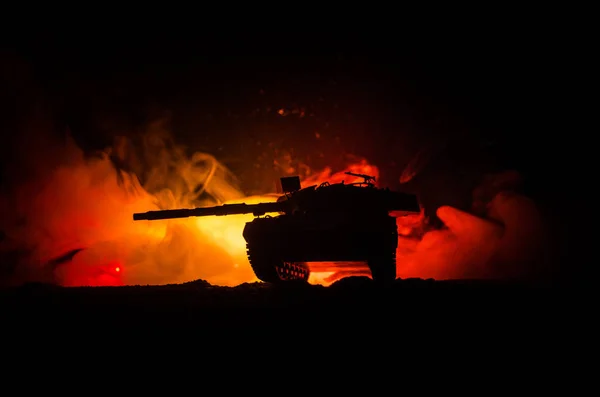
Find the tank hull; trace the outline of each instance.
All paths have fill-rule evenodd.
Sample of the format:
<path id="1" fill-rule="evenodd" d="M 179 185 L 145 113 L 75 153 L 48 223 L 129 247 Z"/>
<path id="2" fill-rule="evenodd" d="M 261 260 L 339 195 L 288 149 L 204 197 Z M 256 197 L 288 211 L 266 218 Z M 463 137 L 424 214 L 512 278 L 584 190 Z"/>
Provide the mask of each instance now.
<path id="1" fill-rule="evenodd" d="M 266 282 L 275 282 L 293 279 L 308 280 L 309 272 L 306 262 L 367 262 L 376 281 L 393 281 L 396 276 L 395 254 L 398 243 L 397 227 L 395 218 L 387 215 L 371 216 L 360 216 L 343 214 L 329 215 L 317 217 L 283 215 L 271 218 L 258 218 L 246 224 L 243 235 L 247 243 L 249 260 L 257 277 Z"/>

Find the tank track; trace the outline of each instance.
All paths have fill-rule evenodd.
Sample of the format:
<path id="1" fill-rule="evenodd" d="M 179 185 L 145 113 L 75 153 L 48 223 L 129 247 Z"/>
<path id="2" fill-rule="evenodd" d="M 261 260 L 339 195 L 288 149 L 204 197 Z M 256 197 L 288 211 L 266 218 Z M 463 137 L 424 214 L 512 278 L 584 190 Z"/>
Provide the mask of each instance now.
<path id="1" fill-rule="evenodd" d="M 310 273 L 307 264 L 300 262 L 285 262 L 279 259 L 275 256 L 267 252 L 253 250 L 247 244 L 247 254 L 249 262 L 257 278 L 264 282 L 273 283 L 279 283 L 287 281 L 307 281 Z"/>
<path id="2" fill-rule="evenodd" d="M 286 262 L 278 258 L 271 253 L 263 250 L 253 250 L 248 244 L 247 253 L 249 262 L 255 274 L 261 281 L 271 283 L 279 283 L 287 281 L 307 281 L 310 274 L 308 266 L 304 263 Z M 393 283 L 396 278 L 396 250 L 370 258 L 367 262 L 371 272 L 372 279 L 376 282 L 382 284 L 388 284 Z"/>
<path id="3" fill-rule="evenodd" d="M 371 271 L 372 278 L 375 282 L 385 284 L 393 283 L 396 278 L 397 274 L 396 267 L 396 252 L 395 250 L 386 254 L 374 257 L 368 260 L 368 265 Z"/>

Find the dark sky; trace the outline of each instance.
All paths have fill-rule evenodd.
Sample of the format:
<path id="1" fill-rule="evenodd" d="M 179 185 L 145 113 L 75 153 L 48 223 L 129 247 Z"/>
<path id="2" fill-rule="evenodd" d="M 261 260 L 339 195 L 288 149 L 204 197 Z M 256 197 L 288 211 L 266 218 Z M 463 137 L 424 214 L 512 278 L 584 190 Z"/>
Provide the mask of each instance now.
<path id="1" fill-rule="evenodd" d="M 433 148 L 438 169 L 466 168 L 484 171 L 513 168 L 537 175 L 551 155 L 538 152 L 533 161 L 530 153 L 537 150 L 548 116 L 542 117 L 552 86 L 548 84 L 553 44 L 535 37 L 511 36 L 501 31 L 489 36 L 470 35 L 462 38 L 442 34 L 418 41 L 388 35 L 298 33 L 293 34 L 168 35 L 143 32 L 136 35 L 63 35 L 46 32 L 16 39 L 3 54 L 24 79 L 5 78 L 11 88 L 3 98 L 10 104 L 13 92 L 31 94 L 20 85 L 25 79 L 50 106 L 59 129 L 67 124 L 81 147 L 98 150 L 111 142 L 113 134 L 134 133 L 148 121 L 170 111 L 172 128 L 178 142 L 216 154 L 252 188 L 255 177 L 249 170 L 268 142 L 283 150 L 291 149 L 314 166 L 336 165 L 346 153 L 364 156 L 381 167 L 385 183 L 394 185 L 404 165 L 423 147 Z M 303 109 L 312 117 L 278 116 L 276 109 Z M 448 174 L 441 179 L 456 183 Z M 321 161 L 315 153 L 326 153 Z M 317 131 L 322 138 L 315 141 Z"/>

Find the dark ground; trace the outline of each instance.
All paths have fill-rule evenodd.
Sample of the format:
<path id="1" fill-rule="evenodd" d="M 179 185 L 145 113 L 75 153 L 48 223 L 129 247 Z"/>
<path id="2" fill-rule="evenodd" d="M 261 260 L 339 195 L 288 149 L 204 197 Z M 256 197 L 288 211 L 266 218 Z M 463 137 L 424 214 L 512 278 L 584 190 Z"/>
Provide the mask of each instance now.
<path id="1" fill-rule="evenodd" d="M 319 388 L 351 388 L 353 393 L 363 384 L 370 390 L 387 383 L 407 389 L 418 387 L 449 387 L 447 383 L 463 388 L 470 382 L 473 387 L 522 387 L 582 388 L 585 383 L 569 383 L 574 378 L 594 379 L 581 358 L 590 354 L 591 319 L 583 292 L 495 282 L 437 282 L 421 280 L 403 280 L 387 290 L 376 290 L 364 279 L 347 279 L 328 288 L 312 286 L 281 288 L 265 285 L 244 285 L 234 288 L 212 287 L 200 281 L 179 285 L 159 287 L 65 288 L 37 285 L 0 291 L 0 306 L 2 333 L 5 383 L 22 379 L 17 373 L 11 380 L 9 373 L 40 365 L 42 374 L 57 374 L 68 379 L 80 374 L 104 385 L 129 380 L 139 388 L 154 387 L 173 372 L 175 384 L 187 376 L 205 385 L 211 383 L 231 388 L 244 381 L 268 389 L 264 383 L 296 370 L 325 380 Z M 302 385 L 314 388 L 317 381 L 306 378 Z"/>
<path id="2" fill-rule="evenodd" d="M 56 331 L 61 329 L 112 332 L 137 330 L 146 333 L 162 331 L 224 331 L 247 332 L 259 330 L 275 330 L 284 327 L 296 327 L 304 333 L 330 331 L 391 334 L 407 329 L 435 328 L 443 332 L 456 332 L 462 329 L 496 330 L 505 329 L 531 330 L 543 324 L 559 324 L 569 318 L 577 318 L 581 313 L 584 291 L 558 286 L 491 281 L 441 281 L 414 279 L 398 280 L 389 288 L 376 288 L 368 278 L 353 277 L 340 280 L 329 287 L 302 285 L 275 286 L 261 283 L 241 285 L 237 287 L 215 287 L 201 280 L 178 285 L 80 288 L 64 288 L 47 285 L 34 284 L 0 291 L 0 309 L 3 319 L 3 326 L 7 331 L 49 326 Z"/>

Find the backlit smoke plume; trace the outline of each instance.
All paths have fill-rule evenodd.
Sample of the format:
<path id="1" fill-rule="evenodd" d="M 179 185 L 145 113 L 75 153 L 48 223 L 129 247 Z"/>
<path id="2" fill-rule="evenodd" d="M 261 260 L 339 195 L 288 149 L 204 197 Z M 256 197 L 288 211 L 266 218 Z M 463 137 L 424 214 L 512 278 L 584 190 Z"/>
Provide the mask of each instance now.
<path id="1" fill-rule="evenodd" d="M 242 231 L 245 224 L 253 215 L 243 215 L 150 222 L 132 222 L 132 214 L 149 210 L 212 205 L 234 202 L 252 203 L 275 200 L 278 195 L 267 192 L 262 196 L 246 197 L 237 185 L 235 176 L 214 157 L 203 152 L 188 156 L 183 148 L 174 144 L 162 120 L 151 124 L 137 148 L 124 138 L 117 139 L 114 146 L 89 158 L 68 136 L 61 145 L 54 144 L 44 163 L 52 166 L 39 169 L 2 196 L 0 229 L 4 233 L 1 245 L 3 277 L 14 282 L 35 281 L 55 282 L 64 285 L 103 285 L 176 283 L 201 278 L 218 285 L 235 285 L 256 280 L 247 261 Z M 397 256 L 399 277 L 444 278 L 521 277 L 539 253 L 541 222 L 534 203 L 513 190 L 520 181 L 517 172 L 489 176 L 474 193 L 473 210 L 469 213 L 447 206 L 440 207 L 437 214 L 446 226 L 441 229 L 429 230 L 423 214 L 398 218 L 400 236 Z M 340 182 L 345 170 L 335 173 L 327 169 L 312 173 L 302 181 L 305 186 L 325 181 Z M 365 161 L 349 165 L 349 170 L 378 176 L 377 168 Z M 310 281 L 325 283 L 333 281 L 341 275 L 331 272 Z"/>
<path id="2" fill-rule="evenodd" d="M 3 260 L 2 278 L 13 282 L 36 281 L 55 282 L 65 285 L 103 285 L 176 283 L 201 278 L 220 285 L 235 285 L 256 280 L 247 261 L 242 231 L 244 224 L 252 219 L 252 215 L 243 215 L 150 222 L 132 222 L 132 213 L 160 209 L 214 205 L 236 202 L 254 203 L 274 200 L 279 196 L 268 192 L 261 196 L 247 197 L 239 189 L 235 176 L 210 154 L 202 153 L 186 154 L 184 148 L 175 144 L 165 127 L 163 119 L 149 125 L 137 147 L 125 138 L 118 138 L 112 147 L 88 157 L 67 134 L 64 141 L 45 145 L 49 150 L 29 159 L 21 158 L 34 170 L 2 195 L 0 230 L 3 234 L 0 248 Z M 377 170 L 363 161 L 349 166 L 349 170 L 377 174 Z M 326 169 L 317 173 L 309 172 L 313 182 L 338 177 Z"/>
<path id="3" fill-rule="evenodd" d="M 511 188 L 507 187 L 494 193 L 485 204 L 485 212 L 479 216 L 448 206 L 442 206 L 437 210 L 437 214 L 444 224 L 443 228 L 426 231 L 418 235 L 423 225 L 420 219 L 399 218 L 398 223 L 400 235 L 397 256 L 399 277 L 413 277 L 443 279 L 476 278 L 504 278 L 519 279 L 540 277 L 537 271 L 543 256 L 543 231 L 541 217 L 535 204 L 532 200 L 515 192 Z M 490 176 L 494 178 L 503 178 L 505 174 Z"/>

